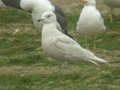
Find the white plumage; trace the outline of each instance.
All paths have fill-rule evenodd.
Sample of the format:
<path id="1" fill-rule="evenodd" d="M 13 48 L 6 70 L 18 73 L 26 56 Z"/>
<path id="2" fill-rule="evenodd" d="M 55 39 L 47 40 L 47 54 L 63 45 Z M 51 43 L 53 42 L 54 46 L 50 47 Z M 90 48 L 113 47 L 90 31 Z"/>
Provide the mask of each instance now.
<path id="1" fill-rule="evenodd" d="M 40 26 L 42 25 L 38 25 L 37 19 L 40 18 L 41 14 L 47 11 L 54 11 L 55 9 L 55 8 L 51 3 L 49 0 L 14 0 L 14 2 L 9 2 L 12 0 L 7 0 L 3 2 L 4 1 L 0 0 L 0 4 L 1 6 L 5 5 L 8 6 L 15 7 L 15 8 L 19 6 L 20 8 L 27 11 L 31 11 L 33 13 L 31 13 L 33 20 L 34 25 L 38 28 L 42 27 Z M 19 1 L 18 5 L 17 6 L 17 1 Z"/>
<path id="2" fill-rule="evenodd" d="M 5 6 L 1 0 L 0 1 L 0 6 Z"/>
<path id="3" fill-rule="evenodd" d="M 105 31 L 106 28 L 104 24 L 104 21 L 100 13 L 96 8 L 96 4 L 95 0 L 83 0 L 84 5 L 85 4 L 80 15 L 79 19 L 77 23 L 77 31 L 81 33 L 79 34 L 88 35 L 86 36 L 90 35 L 94 35 Z"/>
<path id="4" fill-rule="evenodd" d="M 66 28 L 67 24 L 66 19 L 63 12 L 62 12 L 60 8 L 54 5 L 48 0 L 21 0 L 21 1 L 20 5 L 22 9 L 27 10 L 31 10 L 32 12 L 32 16 L 34 24 L 36 27 L 41 28 L 41 26 L 38 21 L 38 20 L 44 12 L 49 11 L 51 11 L 55 13 L 57 17 L 57 20 L 58 24 L 56 25 L 61 26 L 62 30 L 61 28 L 61 32 L 66 33 L 64 34 L 68 35 Z"/>
<path id="5" fill-rule="evenodd" d="M 34 25 L 39 28 L 42 26 L 40 25 L 39 25 L 37 21 L 38 19 L 39 17 L 40 19 L 41 14 L 47 11 L 54 11 L 55 9 L 55 7 L 51 4 L 49 0 L 21 0 L 20 7 L 21 5 L 21 8 L 27 11 L 31 10 L 32 12 L 32 16 Z"/>
<path id="6" fill-rule="evenodd" d="M 61 32 L 66 33 L 64 34 L 68 35 L 66 28 L 67 24 L 66 18 L 62 10 L 57 6 L 53 4 L 52 3 L 50 0 L 12 0 L 12 3 L 11 0 L 0 0 L 0 3 L 5 5 L 8 6 L 19 9 L 27 11 L 31 13 L 33 20 L 34 25 L 38 28 L 40 29 L 41 27 L 40 23 L 39 25 L 37 19 L 40 18 L 41 14 L 47 11 L 52 11 L 56 14 L 57 18 L 58 26 L 61 26 L 62 30 Z"/>
<path id="7" fill-rule="evenodd" d="M 46 12 L 42 15 L 40 20 L 43 24 L 42 33 L 42 46 L 45 52 L 50 56 L 58 60 L 64 61 L 66 60 L 70 61 L 68 60 L 81 61 L 87 61 L 91 62 L 95 64 L 97 64 L 97 62 L 107 63 L 106 61 L 102 59 L 97 57 L 90 51 L 81 47 L 76 41 L 62 33 L 58 30 L 60 28 L 57 28 L 56 16 L 55 15 L 53 12 L 48 12 L 50 11 Z"/>

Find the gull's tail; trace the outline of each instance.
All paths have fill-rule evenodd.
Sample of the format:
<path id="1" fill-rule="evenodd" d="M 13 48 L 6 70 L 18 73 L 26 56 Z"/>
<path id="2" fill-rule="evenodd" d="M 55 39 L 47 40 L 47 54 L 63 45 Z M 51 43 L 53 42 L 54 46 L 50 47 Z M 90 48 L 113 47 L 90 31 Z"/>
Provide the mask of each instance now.
<path id="1" fill-rule="evenodd" d="M 90 62 L 95 64 L 98 65 L 98 63 L 110 64 L 105 60 L 103 59 L 98 57 L 93 53 L 90 51 L 86 49 L 84 49 L 84 53 L 85 53 L 87 58 L 86 59 Z"/>
<path id="2" fill-rule="evenodd" d="M 90 62 L 95 64 L 98 65 L 97 61 L 98 62 L 106 64 L 109 64 L 107 61 L 101 58 L 95 56 L 95 57 L 89 60 Z"/>
<path id="3" fill-rule="evenodd" d="M 109 63 L 105 60 L 101 58 L 97 57 L 95 57 L 97 62 L 98 60 L 99 62 L 108 64 Z"/>

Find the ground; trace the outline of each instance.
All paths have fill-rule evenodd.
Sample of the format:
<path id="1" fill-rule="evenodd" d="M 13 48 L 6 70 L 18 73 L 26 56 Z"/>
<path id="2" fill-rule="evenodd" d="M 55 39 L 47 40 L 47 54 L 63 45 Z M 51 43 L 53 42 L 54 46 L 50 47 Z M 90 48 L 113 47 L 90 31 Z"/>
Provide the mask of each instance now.
<path id="1" fill-rule="evenodd" d="M 41 43 L 41 32 L 33 26 L 31 16 L 24 12 L 16 10 L 17 9 L 7 8 L 0 8 L 0 90 L 120 90 L 120 35 L 120 19 L 119 17 L 115 18 L 114 22 L 112 23 L 109 22 L 107 15 L 105 15 L 105 22 L 106 26 L 110 28 L 111 31 L 109 32 L 104 33 L 97 36 L 96 45 L 96 50 L 93 50 L 93 46 L 92 44 L 93 40 L 89 40 L 89 49 L 95 53 L 96 55 L 105 59 L 110 62 L 110 65 L 103 65 L 97 66 L 90 63 L 84 62 L 69 62 L 67 68 L 62 67 L 64 68 L 59 69 L 57 60 L 55 60 L 46 55 L 46 53 L 42 50 Z M 58 0 L 54 0 L 57 5 L 60 5 L 63 10 L 64 10 L 68 20 L 68 30 L 71 35 L 76 39 L 77 39 L 81 46 L 85 47 L 84 37 L 83 36 L 79 36 L 75 31 L 76 23 L 79 16 L 79 10 L 82 7 L 78 0 L 68 0 L 62 1 Z M 99 8 L 102 6 L 98 6 Z"/>

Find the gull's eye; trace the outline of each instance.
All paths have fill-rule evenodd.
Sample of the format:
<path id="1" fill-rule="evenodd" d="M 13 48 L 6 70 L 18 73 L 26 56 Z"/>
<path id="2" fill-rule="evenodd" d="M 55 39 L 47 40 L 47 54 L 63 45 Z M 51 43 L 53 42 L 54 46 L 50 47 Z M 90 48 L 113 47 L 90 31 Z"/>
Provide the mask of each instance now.
<path id="1" fill-rule="evenodd" d="M 51 15 L 48 15 L 47 18 L 51 17 Z"/>
<path id="2" fill-rule="evenodd" d="M 39 22 L 41 22 L 41 19 L 36 20 Z"/>

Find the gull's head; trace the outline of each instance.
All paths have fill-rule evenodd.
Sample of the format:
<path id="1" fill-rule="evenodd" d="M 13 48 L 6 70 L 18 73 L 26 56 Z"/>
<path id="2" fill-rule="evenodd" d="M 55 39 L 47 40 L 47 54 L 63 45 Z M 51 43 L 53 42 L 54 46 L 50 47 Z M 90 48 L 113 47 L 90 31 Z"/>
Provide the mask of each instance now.
<path id="1" fill-rule="evenodd" d="M 96 0 L 82 0 L 82 3 L 85 5 L 96 5 Z"/>
<path id="2" fill-rule="evenodd" d="M 56 22 L 56 14 L 55 16 L 54 12 L 50 11 L 48 11 L 44 12 L 41 16 L 41 18 L 37 21 L 43 24 L 52 23 L 52 22 Z"/>

